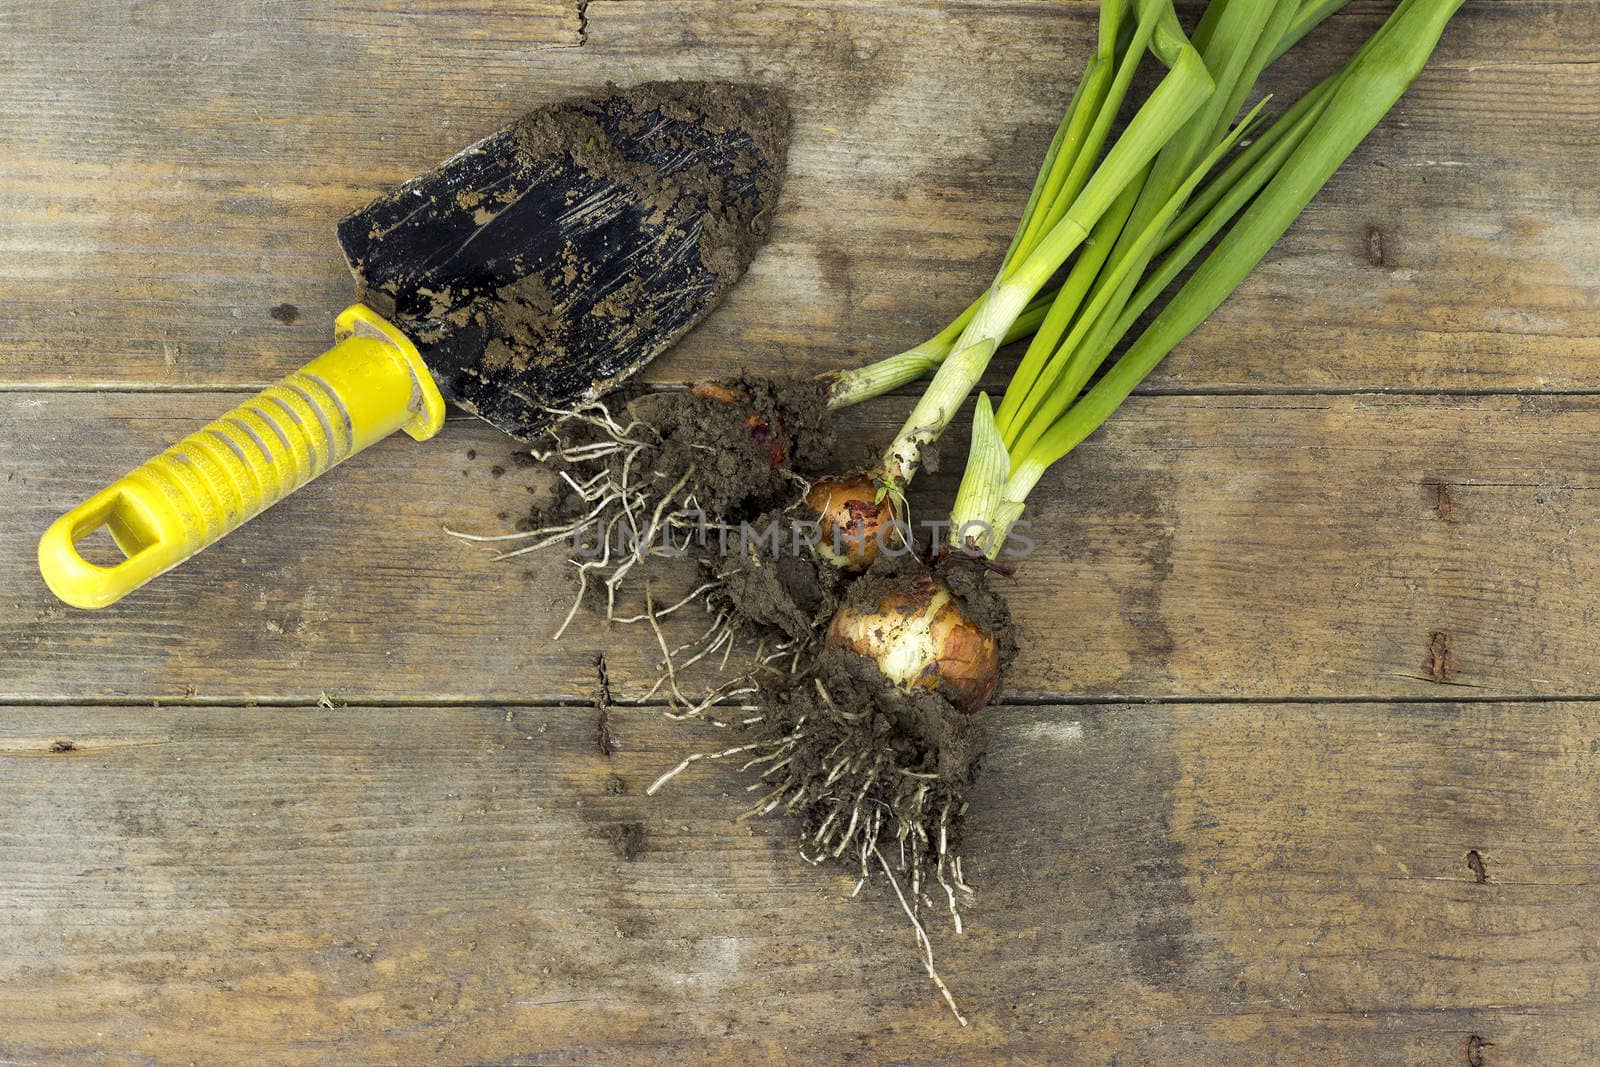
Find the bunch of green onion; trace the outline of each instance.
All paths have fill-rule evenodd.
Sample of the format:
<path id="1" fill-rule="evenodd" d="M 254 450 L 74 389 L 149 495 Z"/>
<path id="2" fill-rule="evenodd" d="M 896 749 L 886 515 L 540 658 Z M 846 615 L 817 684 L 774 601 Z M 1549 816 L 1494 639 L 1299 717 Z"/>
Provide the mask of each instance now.
<path id="1" fill-rule="evenodd" d="M 1033 335 L 997 409 L 986 394 L 977 399 L 969 460 L 952 514 L 951 542 L 994 557 L 1042 474 L 1097 428 L 1166 355 L 1227 298 L 1418 75 L 1462 0 L 1403 0 L 1349 63 L 1266 123 L 1267 99 L 1234 122 L 1265 69 L 1348 0 L 1212 0 L 1191 37 L 1183 34 L 1170 0 L 1103 0 L 1097 44 L 1045 159 L 1012 243 L 990 288 L 938 335 L 905 352 L 837 377 L 830 392 L 830 405 L 841 408 L 937 371 L 873 474 L 880 497 L 899 502 L 928 445 L 950 424 L 1001 345 Z M 1150 57 L 1165 71 L 1108 149 L 1111 131 L 1138 69 Z M 1158 314 L 1130 345 L 1122 342 L 1152 307 Z M 1191 275 L 1169 295 L 1167 290 L 1199 259 Z"/>

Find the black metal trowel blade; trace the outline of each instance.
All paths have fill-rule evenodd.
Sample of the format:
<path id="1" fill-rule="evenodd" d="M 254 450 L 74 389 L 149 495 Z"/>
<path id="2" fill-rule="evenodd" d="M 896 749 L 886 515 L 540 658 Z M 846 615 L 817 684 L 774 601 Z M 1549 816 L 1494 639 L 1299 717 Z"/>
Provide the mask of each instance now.
<path id="1" fill-rule="evenodd" d="M 341 221 L 337 232 L 362 298 L 414 340 L 446 397 L 516 437 L 529 438 L 551 422 L 550 409 L 569 409 L 611 389 L 697 324 L 744 271 L 762 239 L 775 204 L 787 142 L 788 110 L 771 90 L 719 82 L 651 83 L 534 111 Z"/>

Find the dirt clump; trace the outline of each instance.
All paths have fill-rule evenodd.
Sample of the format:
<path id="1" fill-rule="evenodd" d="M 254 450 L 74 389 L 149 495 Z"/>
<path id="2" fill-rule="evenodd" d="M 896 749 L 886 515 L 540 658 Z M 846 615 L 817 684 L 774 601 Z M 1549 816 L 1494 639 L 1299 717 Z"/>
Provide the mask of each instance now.
<path id="1" fill-rule="evenodd" d="M 724 383 L 707 383 L 690 390 L 629 389 L 551 427 L 552 446 L 534 449 L 532 455 L 552 467 L 559 479 L 553 496 L 535 503 L 525 526 L 531 531 L 579 518 L 604 500 L 611 501 L 589 526 L 600 528 L 621 515 L 628 521 L 611 527 L 613 533 L 635 534 L 664 502 L 663 517 L 676 516 L 679 530 L 691 530 L 706 546 L 722 546 L 738 535 L 738 525 L 790 504 L 800 495 L 806 476 L 826 468 L 833 454 L 835 435 L 821 384 L 802 380 L 776 380 L 745 374 Z"/>
<path id="2" fill-rule="evenodd" d="M 741 198 L 733 193 L 731 181 L 757 175 L 758 203 L 772 204 L 780 177 L 778 167 L 762 167 L 756 154 L 768 161 L 782 161 L 786 156 L 790 133 L 789 119 L 780 89 L 723 82 L 661 81 L 620 88 L 611 83 L 599 99 L 537 109 L 522 116 L 511 129 L 519 149 L 532 161 L 565 154 L 597 178 L 627 187 L 657 211 L 657 222 L 697 223 L 703 206 L 700 247 L 702 261 L 719 276 L 719 293 L 739 278 L 763 241 L 770 221 L 763 213 L 752 217 L 741 210 Z M 639 161 L 620 149 L 603 121 L 602 110 L 630 112 L 621 127 L 631 137 L 643 134 L 653 115 L 720 130 L 741 130 L 749 135 L 750 149 L 736 155 L 725 173 L 698 163 L 672 172 Z M 692 146 L 652 143 L 652 156 L 670 156 L 670 149 Z"/>
<path id="3" fill-rule="evenodd" d="M 616 855 L 628 862 L 632 862 L 647 849 L 647 832 L 643 822 L 630 821 L 610 825 L 606 830 L 606 837 Z"/>
<path id="4" fill-rule="evenodd" d="M 725 583 L 730 601 L 751 625 L 773 629 L 787 638 L 804 643 L 826 628 L 848 583 L 848 576 L 810 551 L 790 552 L 787 543 L 774 552 L 752 544 L 743 546 L 739 556 L 709 559 L 702 565 L 707 573 L 717 575 Z M 777 529 L 784 538 L 795 515 L 790 511 L 768 512 L 752 524 L 757 530 Z"/>

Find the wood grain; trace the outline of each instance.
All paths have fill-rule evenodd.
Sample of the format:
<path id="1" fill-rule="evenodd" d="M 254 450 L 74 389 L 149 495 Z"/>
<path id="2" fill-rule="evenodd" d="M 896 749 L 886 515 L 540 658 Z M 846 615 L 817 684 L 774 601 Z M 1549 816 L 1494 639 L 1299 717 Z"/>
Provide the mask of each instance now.
<path id="1" fill-rule="evenodd" d="M 1586 1063 L 1600 1050 L 1600 904 L 1592 811 L 1600 798 L 1599 705 L 1546 704 L 1010 708 L 994 718 L 990 771 L 973 806 L 967 871 L 980 892 L 963 937 L 936 923 L 940 965 L 973 1021 L 960 1031 L 921 974 L 905 924 L 881 885 L 851 901 L 852 878 L 802 864 L 780 823 L 733 824 L 744 782 L 730 766 L 710 765 L 648 799 L 642 788 L 686 751 L 722 740 L 638 708 L 614 713 L 615 756 L 595 751 L 593 714 L 570 709 L 6 709 L 0 772 L 0 952 L 0 1056 L 10 1061 L 321 1062 L 923 1062 L 1458 1063 L 1471 1036 L 1494 1046 L 1486 1063 Z M 611 826 L 641 821 L 645 850 L 628 863 L 607 843 Z"/>
<path id="2" fill-rule="evenodd" d="M 1600 397 L 1155 397 L 1136 400 L 1041 485 L 1029 507 L 1035 548 L 1009 592 L 1027 646 L 1009 687 L 1015 697 L 1079 695 L 1278 697 L 1592 696 L 1600 693 L 1600 575 L 1588 532 L 1600 524 Z M 235 395 L 4 393 L 0 401 L 0 632 L 0 700 L 314 700 L 322 690 L 351 701 L 586 700 L 593 688 L 592 653 L 606 652 L 621 697 L 638 698 L 653 678 L 654 647 L 646 630 L 605 626 L 588 611 L 561 642 L 550 643 L 575 590 L 571 568 L 555 550 L 496 564 L 487 549 L 451 540 L 441 529 L 507 533 L 548 476 L 518 463 L 510 441 L 473 419 L 455 420 L 429 445 L 393 438 L 325 477 L 200 556 L 112 608 L 93 614 L 61 607 L 39 579 L 33 546 L 54 516 L 200 421 L 234 404 Z M 865 443 L 888 440 L 903 402 L 881 401 L 850 426 Z M 955 489 L 951 473 L 924 478 L 913 516 L 942 516 Z M 686 640 L 705 620 L 682 619 L 671 633 Z M 959 431 L 946 442 L 946 456 L 966 455 Z M 660 597 L 688 578 L 667 572 Z"/>
<path id="3" fill-rule="evenodd" d="M 837 368 L 914 343 L 964 304 L 1000 254 L 1092 38 L 1093 4 L 1043 2 L 724 2 L 720 0 L 594 0 L 580 21 L 572 0 L 539 0 L 512 13 L 490 2 L 263 5 L 227 0 L 182 9 L 81 0 L 5 7 L 0 60 L 17 89 L 0 101 L 0 218 L 1 386 L 131 384 L 179 387 L 262 384 L 317 354 L 352 289 L 331 232 L 338 217 L 528 108 L 612 80 L 722 76 L 786 85 L 797 117 L 789 183 L 770 246 L 722 311 L 652 370 L 658 380 L 694 379 L 739 365 L 803 371 Z M 1255 391 L 1593 389 L 1600 344 L 1600 256 L 1591 237 L 1600 215 L 1595 183 L 1600 22 L 1588 0 L 1473 0 L 1457 18 L 1428 72 L 1228 307 L 1153 379 L 1153 389 Z M 1267 86 L 1291 94 L 1332 68 L 1379 19 L 1385 6 L 1359 2 L 1300 47 L 1290 76 L 1269 76 Z M 1384 263 L 1367 261 L 1372 229 L 1383 232 Z"/>
<path id="4" fill-rule="evenodd" d="M 1012 593 L 1026 644 L 973 810 L 967 869 L 980 894 L 962 938 L 934 923 L 940 965 L 974 1024 L 959 1030 L 924 977 L 891 896 L 799 862 L 781 823 L 733 824 L 745 782 L 715 762 L 644 798 L 660 771 L 727 735 L 663 722 L 656 707 L 611 710 L 612 756 L 597 751 L 593 654 L 604 651 L 619 699 L 640 699 L 654 675 L 646 638 L 585 616 L 553 644 L 573 583 L 556 553 L 500 563 L 440 530 L 507 531 L 543 480 L 489 427 L 461 417 L 432 444 L 386 441 L 112 610 L 74 613 L 49 597 L 32 552 L 53 517 L 172 439 L 323 350 L 351 287 L 332 235 L 338 217 L 532 106 L 614 81 L 719 76 L 786 85 L 797 120 L 784 202 L 769 246 L 723 308 L 649 372 L 658 382 L 695 379 L 740 365 L 799 373 L 855 363 L 919 340 L 961 306 L 998 258 L 1093 35 L 1088 0 L 210 0 L 181 6 L 108 0 L 0 5 L 0 1063 L 837 1062 L 1584 1064 L 1600 1061 L 1600 748 L 1597 564 L 1600 398 L 1600 381 L 1600 5 L 1594 0 L 1468 0 L 1424 76 L 1236 296 L 1035 497 L 1035 551 Z M 1266 82 L 1284 100 L 1338 63 L 1391 5 L 1356 0 Z M 906 401 L 884 400 L 851 424 L 865 447 L 889 435 Z M 954 482 L 925 478 L 916 513 L 942 514 Z M 620 823 L 641 824 L 643 850 L 629 863 L 611 842 Z"/>

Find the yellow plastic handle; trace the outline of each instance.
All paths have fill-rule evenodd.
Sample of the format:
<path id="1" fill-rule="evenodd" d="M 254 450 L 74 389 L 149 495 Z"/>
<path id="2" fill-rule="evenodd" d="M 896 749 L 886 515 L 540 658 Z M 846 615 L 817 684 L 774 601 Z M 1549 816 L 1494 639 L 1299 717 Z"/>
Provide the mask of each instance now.
<path id="1" fill-rule="evenodd" d="M 398 429 L 421 441 L 432 437 L 443 425 L 444 401 L 412 342 L 364 304 L 355 304 L 336 319 L 336 347 L 118 480 L 54 522 L 39 542 L 39 564 L 46 583 L 60 600 L 79 608 L 103 608 L 200 551 L 333 466 Z M 109 567 L 84 560 L 76 544 L 104 525 L 126 558 Z"/>

